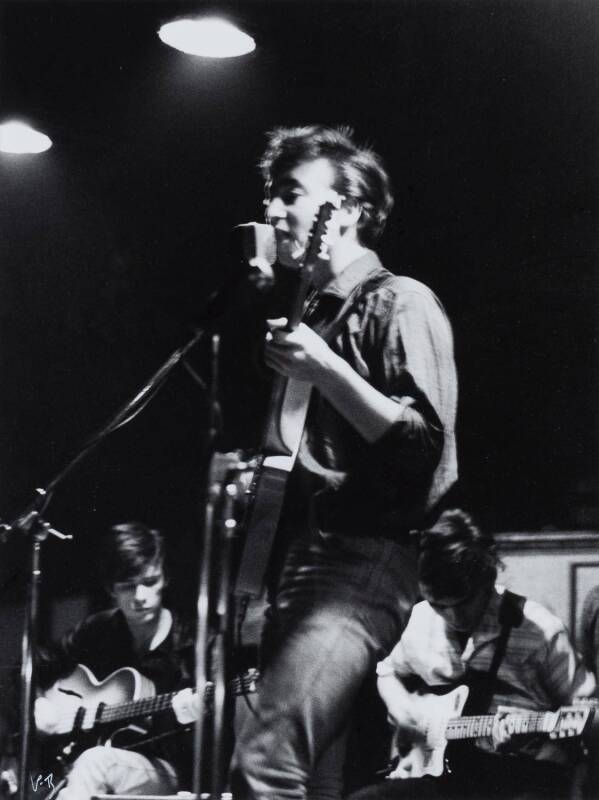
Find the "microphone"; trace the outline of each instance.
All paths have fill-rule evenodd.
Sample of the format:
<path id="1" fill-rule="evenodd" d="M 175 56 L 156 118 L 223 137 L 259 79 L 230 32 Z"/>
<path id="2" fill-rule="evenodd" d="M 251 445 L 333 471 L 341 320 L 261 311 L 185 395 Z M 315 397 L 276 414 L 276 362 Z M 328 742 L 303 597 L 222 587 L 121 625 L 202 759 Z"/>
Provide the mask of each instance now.
<path id="1" fill-rule="evenodd" d="M 270 225 L 250 222 L 233 227 L 227 240 L 227 261 L 230 266 L 223 284 L 209 296 L 198 324 L 203 325 L 216 323 L 232 308 L 248 302 L 252 293 L 240 290 L 248 284 L 262 293 L 274 286 L 274 273 L 272 267 L 276 260 L 276 241 L 273 229 Z"/>
<path id="2" fill-rule="evenodd" d="M 236 225 L 233 231 L 233 235 L 236 240 L 236 249 L 240 252 L 245 263 L 251 267 L 250 280 L 257 284 L 259 288 L 273 283 L 274 277 L 272 266 L 275 262 L 277 257 L 275 233 L 271 225 L 253 222 Z"/>

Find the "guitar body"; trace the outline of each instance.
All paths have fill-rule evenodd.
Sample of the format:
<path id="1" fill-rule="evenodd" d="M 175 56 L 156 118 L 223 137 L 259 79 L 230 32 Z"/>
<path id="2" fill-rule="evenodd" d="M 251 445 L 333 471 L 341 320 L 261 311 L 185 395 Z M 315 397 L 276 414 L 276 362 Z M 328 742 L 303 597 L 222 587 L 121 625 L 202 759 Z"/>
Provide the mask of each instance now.
<path id="1" fill-rule="evenodd" d="M 445 753 L 448 741 L 445 733 L 447 725 L 451 719 L 461 714 L 467 699 L 469 690 L 467 686 L 462 685 L 444 695 L 423 695 L 420 700 L 422 704 L 422 712 L 426 720 L 425 739 L 410 743 L 408 751 L 397 734 L 395 746 L 399 756 L 397 766 L 389 776 L 391 778 L 418 778 L 427 775 L 437 777 L 443 774 L 445 767 Z"/>
<path id="2" fill-rule="evenodd" d="M 276 454 L 264 456 L 256 468 L 248 491 L 249 501 L 248 512 L 245 520 L 246 532 L 244 552 L 252 556 L 242 560 L 238 571 L 235 590 L 237 594 L 258 597 L 261 593 L 279 522 L 288 477 L 293 467 L 301 441 L 311 394 L 311 385 L 303 381 L 287 380 L 281 390 L 281 401 L 280 414 L 271 416 L 265 438 L 265 451 Z"/>
<path id="3" fill-rule="evenodd" d="M 102 681 L 98 681 L 93 674 L 86 666 L 79 664 L 69 676 L 58 681 L 42 695 L 58 710 L 64 727 L 57 732 L 61 734 L 68 734 L 78 731 L 91 731 L 97 719 L 100 704 L 107 706 L 119 705 L 145 698 L 155 697 L 155 685 L 135 669 L 127 667 L 115 671 Z"/>
<path id="4" fill-rule="evenodd" d="M 70 675 L 58 681 L 48 690 L 41 695 L 52 707 L 52 719 L 59 718 L 59 727 L 51 734 L 44 734 L 40 741 L 39 763 L 44 765 L 42 772 L 48 775 L 48 765 L 52 764 L 51 774 L 63 775 L 81 751 L 96 744 L 107 743 L 111 746 L 133 748 L 143 744 L 149 733 L 149 729 L 139 726 L 139 719 L 145 726 L 145 720 L 171 707 L 175 692 L 157 695 L 154 684 L 135 669 L 127 667 L 117 670 L 101 681 L 97 680 L 89 668 L 83 665 L 78 665 Z M 236 696 L 254 693 L 260 676 L 257 669 L 250 669 L 231 680 L 229 687 Z M 214 696 L 214 683 L 206 683 L 204 698 L 204 710 L 209 714 L 212 710 L 210 703 Z"/>
<path id="5" fill-rule="evenodd" d="M 305 423 L 312 387 L 309 383 L 293 379 L 287 379 L 278 383 L 279 388 L 277 394 L 276 403 L 279 413 L 270 415 L 267 425 L 263 447 L 265 453 L 290 457 L 291 462 L 289 470 L 292 466 L 299 447 Z"/>

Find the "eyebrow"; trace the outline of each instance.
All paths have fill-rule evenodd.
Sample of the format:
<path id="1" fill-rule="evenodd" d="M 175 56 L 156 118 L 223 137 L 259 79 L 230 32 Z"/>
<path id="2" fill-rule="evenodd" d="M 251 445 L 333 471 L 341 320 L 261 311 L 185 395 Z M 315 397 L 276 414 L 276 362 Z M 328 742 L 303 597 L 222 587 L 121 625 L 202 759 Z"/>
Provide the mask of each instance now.
<path id="1" fill-rule="evenodd" d="M 305 190 L 305 186 L 298 180 L 292 176 L 286 175 L 279 179 L 273 180 L 269 188 L 269 191 L 272 196 L 273 190 L 279 192 L 285 189 L 297 187 Z"/>
<path id="2" fill-rule="evenodd" d="M 162 573 L 155 573 L 157 574 L 142 576 L 134 576 L 130 578 L 125 578 L 121 580 L 115 581 L 114 585 L 126 585 L 143 583 L 149 581 L 158 581 L 162 577 Z"/>

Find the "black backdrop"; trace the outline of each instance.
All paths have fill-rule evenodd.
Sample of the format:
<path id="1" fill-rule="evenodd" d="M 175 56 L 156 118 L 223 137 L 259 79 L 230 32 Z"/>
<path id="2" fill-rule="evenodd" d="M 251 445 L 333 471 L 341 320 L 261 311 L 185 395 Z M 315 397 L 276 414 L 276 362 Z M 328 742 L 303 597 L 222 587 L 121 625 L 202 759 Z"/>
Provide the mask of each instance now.
<path id="1" fill-rule="evenodd" d="M 19 114 L 53 137 L 54 147 L 31 158 L 0 155 L 0 517 L 18 514 L 35 487 L 48 481 L 89 434 L 98 428 L 189 335 L 208 297 L 230 270 L 227 233 L 236 223 L 262 217 L 261 186 L 255 167 L 268 127 L 308 122 L 349 123 L 384 156 L 394 181 L 397 203 L 381 250 L 388 267 L 423 279 L 442 297 L 454 324 L 460 379 L 459 448 L 464 487 L 472 509 L 494 530 L 595 526 L 597 445 L 596 296 L 598 160 L 599 6 L 590 0 L 517 0 L 350 2 L 139 3 L 122 2 L 4 2 L 0 8 L 0 98 L 2 115 Z M 196 541 L 206 403 L 190 376 L 180 369 L 144 414 L 106 442 L 64 482 L 47 515 L 55 525 L 76 535 L 75 545 L 47 545 L 48 585 L 61 592 L 86 584 L 94 570 L 93 545 L 108 523 L 139 517 L 166 530 L 180 578 L 189 580 Z M 155 33 L 161 23 L 189 10 L 220 10 L 257 38 L 257 51 L 243 58 L 216 62 L 188 57 L 161 44 Z M 227 443 L 249 444 L 259 427 L 258 407 L 264 381 L 246 368 L 247 339 L 238 323 L 239 344 L 229 343 L 222 370 Z M 14 543 L 3 546 L 2 569 L 9 575 L 22 556 Z M 205 352 L 195 353 L 194 366 L 205 373 Z"/>

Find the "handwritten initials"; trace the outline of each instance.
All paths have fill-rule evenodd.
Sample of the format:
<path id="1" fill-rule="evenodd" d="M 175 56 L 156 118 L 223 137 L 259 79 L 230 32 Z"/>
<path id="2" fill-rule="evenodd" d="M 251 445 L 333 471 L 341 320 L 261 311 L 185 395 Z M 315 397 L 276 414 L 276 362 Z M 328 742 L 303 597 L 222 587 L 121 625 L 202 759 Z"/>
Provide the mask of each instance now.
<path id="1" fill-rule="evenodd" d="M 32 776 L 30 776 L 32 787 L 34 792 L 37 792 L 41 784 L 45 783 L 48 788 L 54 789 L 53 777 L 53 773 L 49 773 L 45 778 L 40 773 L 34 780 Z"/>

